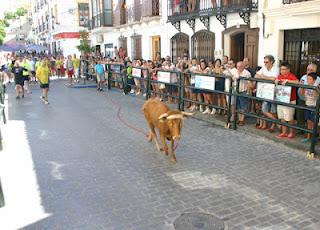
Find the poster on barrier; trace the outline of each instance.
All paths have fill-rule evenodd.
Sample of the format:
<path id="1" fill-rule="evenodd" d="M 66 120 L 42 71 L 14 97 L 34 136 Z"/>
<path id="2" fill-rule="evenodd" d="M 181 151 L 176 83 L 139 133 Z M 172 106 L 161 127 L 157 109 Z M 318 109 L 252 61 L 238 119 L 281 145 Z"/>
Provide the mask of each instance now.
<path id="1" fill-rule="evenodd" d="M 119 73 L 121 72 L 121 66 L 119 65 L 111 65 L 111 68 L 114 72 Z"/>
<path id="2" fill-rule="evenodd" d="M 171 73 L 169 72 L 164 72 L 158 71 L 158 81 L 167 83 L 171 83 Z"/>
<path id="3" fill-rule="evenodd" d="M 257 97 L 270 100 L 274 100 L 275 92 L 275 85 L 270 83 L 257 82 L 257 91 L 256 95 Z"/>
<path id="4" fill-rule="evenodd" d="M 211 77 L 198 75 L 195 75 L 195 87 L 198 88 L 213 90 L 215 89 L 215 77 Z"/>
<path id="5" fill-rule="evenodd" d="M 136 68 L 132 68 L 132 76 L 135 77 L 139 77 L 140 79 L 141 75 L 141 69 Z"/>
<path id="6" fill-rule="evenodd" d="M 281 102 L 286 103 L 290 103 L 291 93 L 292 87 L 290 86 L 277 85 L 276 87 L 275 100 Z"/>

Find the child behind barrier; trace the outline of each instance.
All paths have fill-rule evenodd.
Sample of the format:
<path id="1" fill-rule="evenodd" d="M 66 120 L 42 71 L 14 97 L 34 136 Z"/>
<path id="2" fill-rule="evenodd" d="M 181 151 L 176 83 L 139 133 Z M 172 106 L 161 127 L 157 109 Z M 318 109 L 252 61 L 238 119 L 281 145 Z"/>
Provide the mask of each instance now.
<path id="1" fill-rule="evenodd" d="M 302 88 L 300 90 L 301 95 L 305 97 L 305 102 L 307 107 L 315 108 L 317 100 L 319 95 L 317 91 L 312 89 L 308 89 Z M 306 122 L 307 122 L 307 129 L 311 130 L 313 129 L 314 121 L 313 123 L 314 119 L 315 113 L 309 110 L 305 110 L 305 114 L 304 114 Z M 310 86 L 316 86 L 316 84 L 317 74 L 313 72 L 307 75 L 307 84 Z M 307 138 L 302 139 L 302 142 L 305 143 L 310 141 L 312 136 L 311 133 L 307 133 Z"/>

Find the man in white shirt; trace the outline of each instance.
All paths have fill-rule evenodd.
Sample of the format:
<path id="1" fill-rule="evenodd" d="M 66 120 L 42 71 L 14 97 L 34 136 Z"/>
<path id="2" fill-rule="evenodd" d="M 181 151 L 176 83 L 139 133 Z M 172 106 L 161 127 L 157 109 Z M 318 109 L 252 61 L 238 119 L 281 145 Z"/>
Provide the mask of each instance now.
<path id="1" fill-rule="evenodd" d="M 271 55 L 266 55 L 264 58 L 264 66 L 256 73 L 255 77 L 258 79 L 268 80 L 275 81 L 279 74 L 279 68 L 275 67 L 274 64 L 275 60 L 273 56 Z M 262 105 L 262 111 L 265 116 L 272 119 L 276 120 L 277 118 L 276 114 L 277 112 L 276 104 L 275 104 L 268 102 L 263 102 Z M 267 129 L 267 122 L 263 121 L 261 125 L 256 128 L 260 129 Z M 276 124 L 272 122 L 269 132 L 274 132 Z"/>
<path id="2" fill-rule="evenodd" d="M 251 78 L 251 76 L 250 72 L 245 69 L 245 66 L 243 62 L 241 61 L 240 60 L 237 64 L 237 70 L 233 76 L 232 78 L 236 86 L 236 84 L 237 80 L 241 77 L 247 78 Z M 251 87 L 252 89 L 252 82 L 250 81 L 244 80 L 240 80 L 239 87 L 239 94 L 247 94 L 248 91 Z M 239 96 L 238 99 L 237 107 L 240 112 L 244 112 L 247 110 L 248 106 L 249 99 L 247 97 L 243 97 Z M 240 113 L 239 115 L 238 122 L 239 126 L 243 126 L 244 124 L 244 118 L 245 118 L 244 114 Z M 232 105 L 232 114 L 236 113 L 235 112 L 235 105 Z"/>
<path id="3" fill-rule="evenodd" d="M 235 64 L 233 59 L 230 59 L 227 64 L 226 67 L 226 68 L 223 72 L 223 74 L 232 78 L 236 75 L 237 71 L 236 67 L 235 69 Z M 236 86 L 232 83 L 234 83 L 234 81 L 233 79 L 231 84 L 231 79 L 227 78 L 225 80 L 225 92 L 230 92 L 230 83 L 232 87 L 233 86 Z M 229 98 L 227 94 L 227 103 L 231 103 L 231 109 L 235 107 L 234 106 L 235 102 L 235 98 L 233 95 L 231 98 L 231 102 L 229 102 Z M 233 121 L 234 119 L 234 108 L 232 111 L 232 112 L 231 120 L 229 121 Z"/>

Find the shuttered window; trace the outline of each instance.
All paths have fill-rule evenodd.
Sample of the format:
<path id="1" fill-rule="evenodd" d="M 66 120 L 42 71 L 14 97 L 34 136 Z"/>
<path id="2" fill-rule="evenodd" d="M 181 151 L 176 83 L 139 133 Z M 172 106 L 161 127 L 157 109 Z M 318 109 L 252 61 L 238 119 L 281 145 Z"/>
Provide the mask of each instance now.
<path id="1" fill-rule="evenodd" d="M 134 59 L 142 59 L 142 48 L 141 39 L 141 35 L 135 35 L 131 37 L 131 44 L 132 42 L 131 49 L 132 47 L 131 54 L 131 58 Z"/>

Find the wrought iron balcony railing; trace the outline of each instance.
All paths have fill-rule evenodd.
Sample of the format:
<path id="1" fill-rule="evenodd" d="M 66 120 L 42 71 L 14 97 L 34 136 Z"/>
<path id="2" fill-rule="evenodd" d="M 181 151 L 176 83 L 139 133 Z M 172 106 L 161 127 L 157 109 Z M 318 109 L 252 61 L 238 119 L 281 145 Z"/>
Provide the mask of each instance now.
<path id="1" fill-rule="evenodd" d="M 295 3 L 309 1 L 313 1 L 311 0 L 283 0 L 283 4 L 291 4 Z"/>
<path id="2" fill-rule="evenodd" d="M 90 21 L 91 21 L 91 29 L 93 29 L 103 27 L 109 27 L 113 26 L 113 17 L 112 10 L 104 10 L 104 12 L 98 14 L 92 17 Z"/>
<path id="3" fill-rule="evenodd" d="M 159 4 L 159 0 L 144 0 L 144 2 L 142 4 L 142 17 L 149 17 L 158 16 L 160 15 Z"/>
<path id="4" fill-rule="evenodd" d="M 168 19 L 170 21 L 178 21 L 193 18 L 205 16 L 209 16 L 216 15 L 220 13 L 230 13 L 242 11 L 258 11 L 258 0 L 193 0 L 194 4 L 188 4 L 186 0 L 169 0 Z"/>

